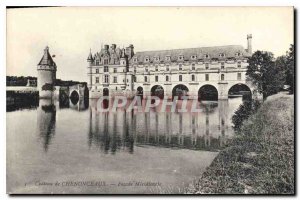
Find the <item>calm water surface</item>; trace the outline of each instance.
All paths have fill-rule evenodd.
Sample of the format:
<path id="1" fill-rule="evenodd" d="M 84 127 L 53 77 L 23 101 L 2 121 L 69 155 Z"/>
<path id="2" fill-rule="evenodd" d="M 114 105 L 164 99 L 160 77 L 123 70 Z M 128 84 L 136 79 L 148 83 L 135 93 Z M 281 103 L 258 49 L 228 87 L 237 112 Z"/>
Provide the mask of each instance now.
<path id="1" fill-rule="evenodd" d="M 197 113 L 159 112 L 152 110 L 146 113 L 120 111 L 113 113 L 99 113 L 93 101 L 87 102 L 81 101 L 74 105 L 71 101 L 66 106 L 49 100 L 40 100 L 38 107 L 33 109 L 23 109 L 7 112 L 7 191 L 15 193 L 152 193 L 169 192 L 176 193 L 200 176 L 233 134 L 231 119 L 234 112 L 243 101 L 240 97 L 227 100 L 212 102 L 199 102 L 201 112 Z M 85 182 L 90 185 L 81 185 Z"/>

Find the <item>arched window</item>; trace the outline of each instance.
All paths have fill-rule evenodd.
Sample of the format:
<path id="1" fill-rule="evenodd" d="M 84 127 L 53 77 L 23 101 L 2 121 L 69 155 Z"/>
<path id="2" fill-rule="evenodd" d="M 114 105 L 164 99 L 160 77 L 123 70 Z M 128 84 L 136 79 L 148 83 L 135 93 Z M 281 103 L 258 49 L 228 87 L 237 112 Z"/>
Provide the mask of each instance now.
<path id="1" fill-rule="evenodd" d="M 182 81 L 182 75 L 179 75 L 179 81 Z"/>
<path id="2" fill-rule="evenodd" d="M 147 76 L 144 77 L 144 82 L 147 82 Z"/>
<path id="3" fill-rule="evenodd" d="M 166 76 L 166 82 L 170 81 L 169 80 L 169 76 Z"/>

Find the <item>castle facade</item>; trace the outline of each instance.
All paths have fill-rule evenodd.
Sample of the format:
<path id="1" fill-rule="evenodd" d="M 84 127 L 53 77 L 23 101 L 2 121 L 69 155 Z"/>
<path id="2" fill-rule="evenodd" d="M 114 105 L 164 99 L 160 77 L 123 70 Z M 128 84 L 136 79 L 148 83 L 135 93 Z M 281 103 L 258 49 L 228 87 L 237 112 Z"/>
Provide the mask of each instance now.
<path id="1" fill-rule="evenodd" d="M 218 99 L 227 99 L 230 91 L 233 87 L 248 88 L 252 95 L 255 91 L 255 87 L 246 79 L 246 72 L 248 64 L 248 59 L 252 54 L 252 35 L 247 35 L 247 50 L 240 45 L 234 45 L 207 47 L 153 51 L 135 52 L 133 44 L 125 48 L 120 48 L 113 44 L 111 46 L 105 45 L 100 51 L 93 53 L 91 51 L 87 59 L 89 98 L 95 98 L 106 96 L 125 95 L 129 97 L 136 95 L 140 95 L 144 97 L 151 95 L 156 95 L 162 97 L 182 96 L 182 95 L 194 98 L 208 97 L 214 93 Z"/>

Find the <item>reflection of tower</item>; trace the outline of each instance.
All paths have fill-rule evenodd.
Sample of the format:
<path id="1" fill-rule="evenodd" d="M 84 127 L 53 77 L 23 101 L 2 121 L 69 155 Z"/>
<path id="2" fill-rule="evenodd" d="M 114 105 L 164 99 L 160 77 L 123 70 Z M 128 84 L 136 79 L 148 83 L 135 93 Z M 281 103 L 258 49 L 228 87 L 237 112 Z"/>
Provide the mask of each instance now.
<path id="1" fill-rule="evenodd" d="M 37 67 L 38 73 L 37 83 L 37 87 L 39 92 L 39 97 L 42 98 L 52 98 L 52 93 L 53 93 L 56 76 L 56 72 L 57 68 L 55 63 L 52 58 L 49 52 L 49 48 L 47 46 L 44 51 L 44 54 Z"/>
<path id="2" fill-rule="evenodd" d="M 56 111 L 55 105 L 53 103 L 51 99 L 41 99 L 39 103 L 39 107 L 37 110 L 37 116 L 38 116 L 37 120 L 37 124 L 38 130 L 40 137 L 43 141 L 43 143 L 45 151 L 47 151 L 52 138 L 54 136 L 55 132 Z"/>

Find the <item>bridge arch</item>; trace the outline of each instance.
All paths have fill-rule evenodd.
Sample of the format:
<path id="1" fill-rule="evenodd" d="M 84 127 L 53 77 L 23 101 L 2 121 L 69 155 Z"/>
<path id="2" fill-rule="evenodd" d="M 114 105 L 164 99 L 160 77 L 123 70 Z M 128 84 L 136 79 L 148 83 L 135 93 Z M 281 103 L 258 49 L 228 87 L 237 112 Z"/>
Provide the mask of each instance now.
<path id="1" fill-rule="evenodd" d="M 230 87 L 229 87 L 228 91 L 228 95 L 229 99 L 231 97 L 242 96 L 244 100 L 245 99 L 252 98 L 252 92 L 251 88 L 247 85 L 243 83 L 237 83 L 235 84 Z"/>
<path id="2" fill-rule="evenodd" d="M 70 99 L 73 105 L 76 105 L 78 103 L 79 99 L 79 95 L 78 91 L 74 90 L 72 91 L 71 91 L 70 95 Z"/>
<path id="3" fill-rule="evenodd" d="M 156 96 L 160 98 L 161 99 L 165 98 L 164 97 L 164 88 L 160 85 L 156 85 L 152 86 L 152 87 L 150 91 L 151 92 L 151 96 Z"/>
<path id="4" fill-rule="evenodd" d="M 189 89 L 188 88 L 188 87 L 183 84 L 178 84 L 174 86 L 172 90 L 172 98 L 173 100 L 174 96 L 178 96 L 179 101 L 181 99 L 182 99 L 183 96 L 188 96 Z"/>
<path id="5" fill-rule="evenodd" d="M 142 86 L 138 86 L 136 90 L 136 95 L 141 97 L 142 99 L 143 97 L 144 90 Z"/>
<path id="6" fill-rule="evenodd" d="M 217 101 L 218 99 L 218 91 L 216 87 L 212 85 L 208 84 L 204 84 L 206 85 L 201 86 L 198 91 L 198 98 L 199 102 L 201 100 L 206 100 Z"/>

